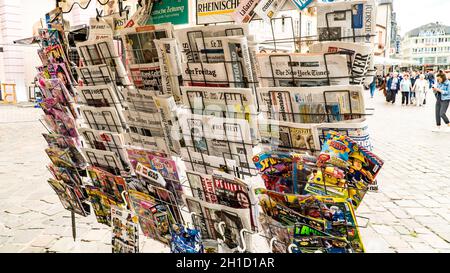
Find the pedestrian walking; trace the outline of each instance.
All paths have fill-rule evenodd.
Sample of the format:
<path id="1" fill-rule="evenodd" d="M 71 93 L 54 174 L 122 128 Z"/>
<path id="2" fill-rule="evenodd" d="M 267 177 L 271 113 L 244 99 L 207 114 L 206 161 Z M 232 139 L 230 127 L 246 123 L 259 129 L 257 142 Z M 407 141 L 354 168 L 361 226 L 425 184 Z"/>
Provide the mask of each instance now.
<path id="1" fill-rule="evenodd" d="M 435 111 L 437 128 L 432 131 L 439 132 L 444 130 L 441 127 L 441 120 L 443 120 L 447 126 L 446 131 L 450 131 L 450 123 L 449 119 L 446 114 L 449 107 L 450 99 L 450 82 L 447 78 L 446 73 L 439 73 L 436 77 L 438 83 L 432 88 L 436 98 L 436 107 Z"/>
<path id="2" fill-rule="evenodd" d="M 428 89 L 429 84 L 427 80 L 426 81 L 425 76 L 424 74 L 420 74 L 418 79 L 415 82 L 413 86 L 413 90 L 416 94 L 417 98 L 416 99 L 416 106 L 421 106 L 425 104 L 426 102 L 426 97 Z"/>
<path id="3" fill-rule="evenodd" d="M 377 86 L 377 77 L 375 76 L 374 75 L 373 80 L 370 85 L 369 84 L 371 98 L 374 98 L 374 96 Z"/>
<path id="4" fill-rule="evenodd" d="M 409 104 L 409 100 L 411 89 L 412 91 L 412 86 L 410 78 L 410 75 L 407 73 L 405 73 L 403 78 L 400 83 L 400 90 L 402 94 L 402 107 L 403 105 L 407 106 Z"/>
<path id="5" fill-rule="evenodd" d="M 398 77 L 398 73 L 394 72 L 392 77 L 390 77 L 387 83 L 388 93 L 387 102 L 392 102 L 392 104 L 395 104 L 397 93 L 399 89 L 399 87 L 400 81 Z"/>
<path id="6" fill-rule="evenodd" d="M 413 71 L 411 75 L 411 84 L 414 88 L 415 83 L 419 78 L 419 73 L 417 71 Z M 417 101 L 416 93 L 414 89 L 413 87 L 410 93 L 410 104 L 415 104 Z"/>

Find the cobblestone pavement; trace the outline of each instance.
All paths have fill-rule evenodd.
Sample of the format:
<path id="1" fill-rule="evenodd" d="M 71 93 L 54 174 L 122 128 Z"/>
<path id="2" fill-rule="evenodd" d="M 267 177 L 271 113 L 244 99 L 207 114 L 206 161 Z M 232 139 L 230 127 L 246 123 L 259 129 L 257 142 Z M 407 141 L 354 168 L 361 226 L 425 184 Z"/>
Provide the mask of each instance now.
<path id="1" fill-rule="evenodd" d="M 367 98 L 367 107 L 375 108 L 375 115 L 369 117 L 370 130 L 376 154 L 385 160 L 385 165 L 379 176 L 380 191 L 376 193 L 369 193 L 357 212 L 367 252 L 450 252 L 450 133 L 431 133 L 434 122 L 434 98 L 428 97 L 429 104 L 422 108 L 386 104 L 379 93 L 375 99 Z M 97 223 L 93 215 L 86 218 L 77 216 L 77 239 L 74 243 L 72 236 L 70 213 L 64 210 L 57 197 L 45 181 L 49 176 L 45 166 L 49 162 L 44 152 L 46 144 L 41 135 L 45 130 L 38 120 L 41 114 L 40 109 L 0 106 L 0 252 L 110 252 L 110 230 Z M 168 248 L 154 241 L 142 239 L 140 243 L 142 252 L 168 252 Z"/>

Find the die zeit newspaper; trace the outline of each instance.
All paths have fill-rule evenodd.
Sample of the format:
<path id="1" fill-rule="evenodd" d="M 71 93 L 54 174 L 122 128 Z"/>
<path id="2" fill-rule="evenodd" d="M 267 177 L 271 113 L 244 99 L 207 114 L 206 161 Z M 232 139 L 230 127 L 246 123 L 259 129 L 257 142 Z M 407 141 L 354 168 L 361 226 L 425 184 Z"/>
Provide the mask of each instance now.
<path id="1" fill-rule="evenodd" d="M 174 36 L 179 43 L 181 50 L 182 50 L 183 62 L 200 62 L 201 60 L 200 50 L 197 46 L 197 42 L 196 39 L 201 38 L 219 37 L 228 36 L 249 36 L 249 28 L 248 24 L 226 24 L 222 25 L 216 25 L 202 26 L 179 29 L 174 31 Z"/>
<path id="2" fill-rule="evenodd" d="M 356 1 L 335 2 L 327 3 L 316 3 L 315 5 L 317 9 L 317 31 L 320 41 L 334 41 L 357 42 L 373 44 L 375 40 L 376 28 L 376 5 L 374 0 L 358 0 Z"/>
<path id="3" fill-rule="evenodd" d="M 345 85 L 349 83 L 349 73 L 346 55 L 340 54 L 327 55 L 321 54 L 301 54 L 297 53 L 279 54 L 268 54 L 264 53 L 257 54 L 258 70 L 260 86 L 276 87 L 297 86 L 305 87 L 310 86 Z"/>
<path id="4" fill-rule="evenodd" d="M 364 116 L 366 112 L 363 96 L 363 87 L 359 85 L 345 85 L 341 86 L 303 87 L 266 87 L 257 89 L 259 103 L 261 112 L 265 118 L 288 122 L 307 123 L 327 123 L 358 119 Z"/>
<path id="5" fill-rule="evenodd" d="M 366 82 L 366 77 L 370 82 L 373 78 L 368 76 L 369 72 L 374 70 L 374 47 L 371 45 L 354 43 L 340 42 L 319 42 L 321 43 L 316 43 L 310 46 L 310 53 L 339 53 L 346 54 L 348 57 L 349 70 L 351 71 L 351 75 L 350 84 L 362 84 Z"/>

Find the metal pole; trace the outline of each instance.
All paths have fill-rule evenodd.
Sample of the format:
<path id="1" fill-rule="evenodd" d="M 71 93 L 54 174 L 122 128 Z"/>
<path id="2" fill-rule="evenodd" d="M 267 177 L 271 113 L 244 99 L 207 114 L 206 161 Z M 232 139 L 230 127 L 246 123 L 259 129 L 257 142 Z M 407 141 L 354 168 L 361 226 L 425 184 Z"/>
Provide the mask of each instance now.
<path id="1" fill-rule="evenodd" d="M 75 213 L 73 212 L 71 212 L 72 228 L 72 233 L 74 241 L 76 241 L 76 224 Z"/>

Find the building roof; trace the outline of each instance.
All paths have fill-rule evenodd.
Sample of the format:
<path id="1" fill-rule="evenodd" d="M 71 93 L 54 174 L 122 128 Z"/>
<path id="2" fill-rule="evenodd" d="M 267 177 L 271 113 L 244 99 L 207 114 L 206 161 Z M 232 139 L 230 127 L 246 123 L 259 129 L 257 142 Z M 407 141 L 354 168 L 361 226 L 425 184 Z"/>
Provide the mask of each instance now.
<path id="1" fill-rule="evenodd" d="M 448 26 L 441 24 L 438 22 L 434 23 L 431 23 L 421 26 L 406 33 L 405 37 L 418 37 L 421 32 L 429 30 L 431 31 L 436 30 L 443 30 L 447 36 L 447 34 L 450 34 L 450 26 Z"/>

